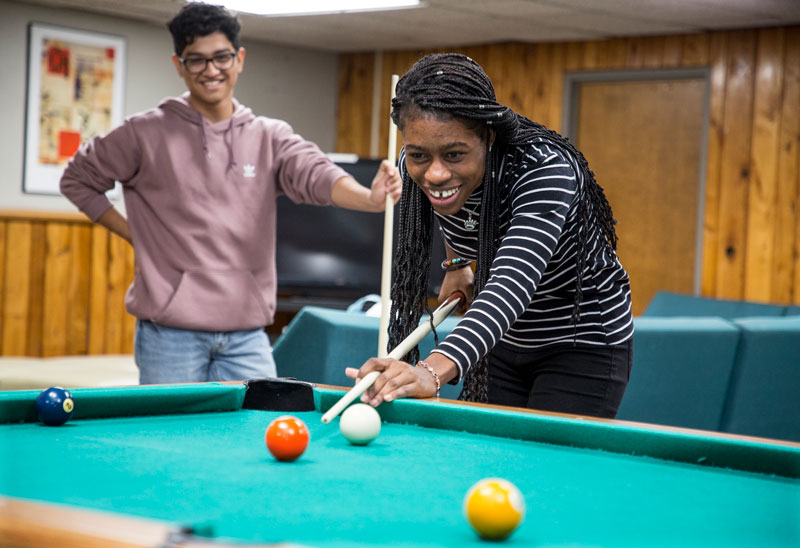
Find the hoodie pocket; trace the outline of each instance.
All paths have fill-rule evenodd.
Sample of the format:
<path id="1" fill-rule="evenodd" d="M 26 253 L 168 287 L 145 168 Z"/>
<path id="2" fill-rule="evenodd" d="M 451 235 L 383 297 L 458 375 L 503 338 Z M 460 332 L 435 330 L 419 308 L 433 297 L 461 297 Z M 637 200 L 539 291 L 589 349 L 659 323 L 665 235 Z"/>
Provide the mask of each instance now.
<path id="1" fill-rule="evenodd" d="M 210 331 L 229 331 L 262 327 L 267 324 L 267 309 L 252 273 L 248 271 L 229 270 L 184 271 L 174 293 L 162 310 L 153 317 L 153 321 L 172 327 Z"/>

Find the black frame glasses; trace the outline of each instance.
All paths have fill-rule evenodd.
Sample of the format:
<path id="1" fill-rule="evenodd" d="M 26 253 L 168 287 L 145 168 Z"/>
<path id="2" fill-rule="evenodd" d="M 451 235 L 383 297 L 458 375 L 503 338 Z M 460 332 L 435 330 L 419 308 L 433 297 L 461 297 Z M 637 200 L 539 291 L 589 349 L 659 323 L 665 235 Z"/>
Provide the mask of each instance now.
<path id="1" fill-rule="evenodd" d="M 178 58 L 189 74 L 200 74 L 206 70 L 209 62 L 212 62 L 217 69 L 222 71 L 231 69 L 234 65 L 237 54 L 234 52 L 221 52 L 209 58 L 198 56 L 193 56 L 185 58 Z"/>

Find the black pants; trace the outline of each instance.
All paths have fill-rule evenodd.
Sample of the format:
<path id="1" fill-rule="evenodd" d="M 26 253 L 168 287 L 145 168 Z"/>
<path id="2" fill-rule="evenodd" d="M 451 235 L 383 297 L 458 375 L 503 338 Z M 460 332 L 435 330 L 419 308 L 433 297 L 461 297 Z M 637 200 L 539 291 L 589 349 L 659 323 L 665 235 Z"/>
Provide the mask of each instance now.
<path id="1" fill-rule="evenodd" d="M 609 418 L 615 417 L 629 379 L 632 362 L 632 339 L 620 345 L 599 347 L 588 345 L 562 345 L 528 351 L 523 351 L 500 343 L 492 350 L 488 365 L 488 401 L 493 404 L 514 406 L 542 410 Z"/>

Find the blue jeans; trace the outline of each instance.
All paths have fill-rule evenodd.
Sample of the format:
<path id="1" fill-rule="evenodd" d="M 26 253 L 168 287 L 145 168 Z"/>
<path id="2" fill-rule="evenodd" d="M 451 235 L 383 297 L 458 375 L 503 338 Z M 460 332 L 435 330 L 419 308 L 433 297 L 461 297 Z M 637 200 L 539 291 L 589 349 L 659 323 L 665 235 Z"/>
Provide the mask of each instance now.
<path id="1" fill-rule="evenodd" d="M 276 377 L 276 368 L 268 336 L 263 329 L 223 332 L 196 331 L 168 327 L 145 320 L 137 320 L 135 339 L 135 361 L 140 371 L 140 384 L 155 384 L 233 380 Z"/>

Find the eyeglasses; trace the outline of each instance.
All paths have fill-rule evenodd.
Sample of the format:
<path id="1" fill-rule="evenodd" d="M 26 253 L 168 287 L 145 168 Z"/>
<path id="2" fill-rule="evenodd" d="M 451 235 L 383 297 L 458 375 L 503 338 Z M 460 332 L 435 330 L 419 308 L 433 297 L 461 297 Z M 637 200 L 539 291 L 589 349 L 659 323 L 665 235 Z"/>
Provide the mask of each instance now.
<path id="1" fill-rule="evenodd" d="M 237 53 L 227 52 L 224 53 L 219 53 L 209 58 L 198 56 L 194 56 L 186 58 L 179 58 L 180 62 L 184 65 L 185 69 L 191 74 L 199 74 L 205 71 L 210 61 L 219 70 L 226 70 L 232 68 Z"/>

